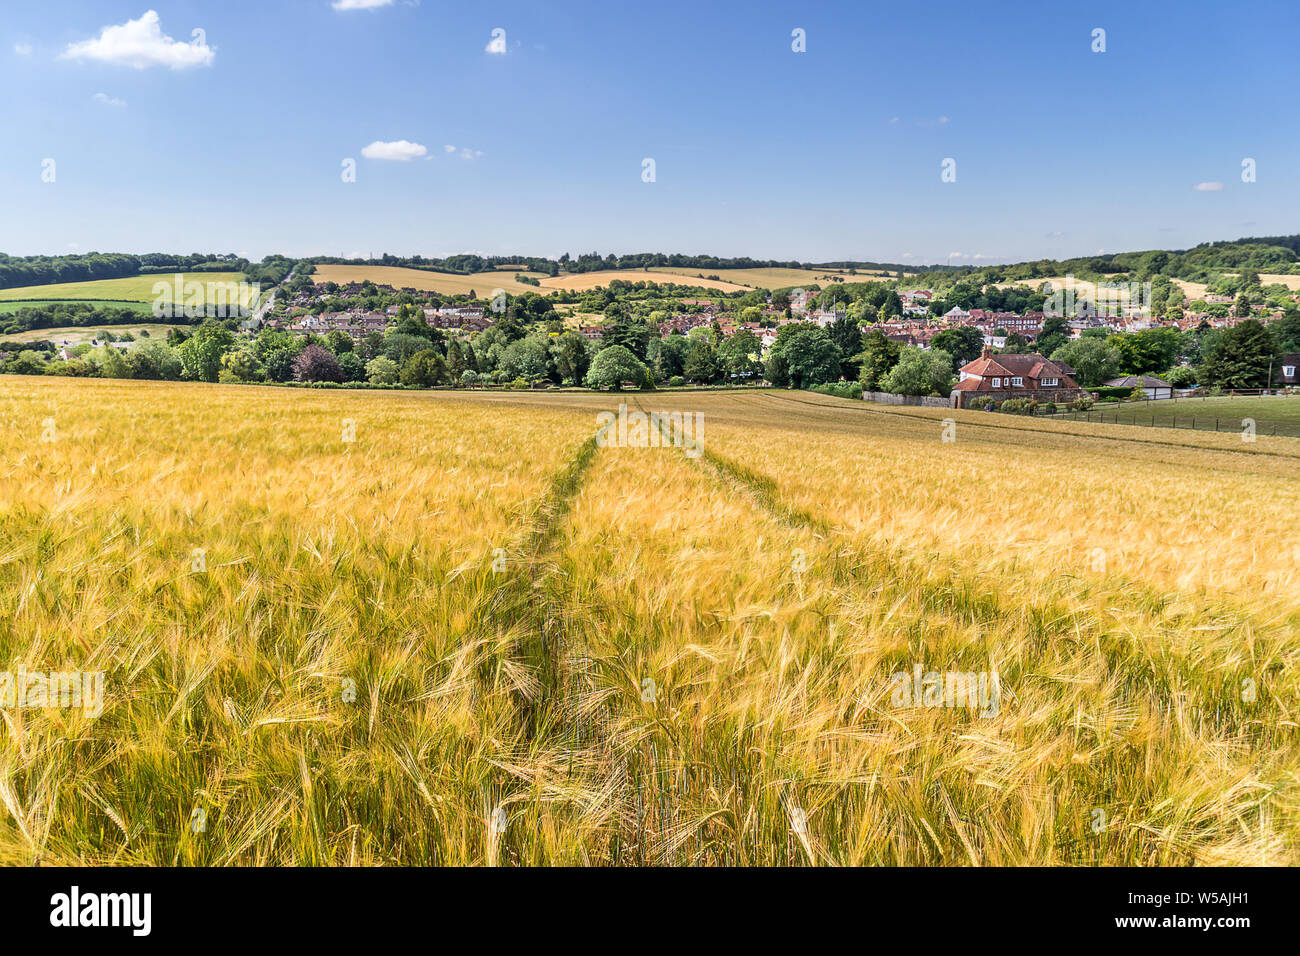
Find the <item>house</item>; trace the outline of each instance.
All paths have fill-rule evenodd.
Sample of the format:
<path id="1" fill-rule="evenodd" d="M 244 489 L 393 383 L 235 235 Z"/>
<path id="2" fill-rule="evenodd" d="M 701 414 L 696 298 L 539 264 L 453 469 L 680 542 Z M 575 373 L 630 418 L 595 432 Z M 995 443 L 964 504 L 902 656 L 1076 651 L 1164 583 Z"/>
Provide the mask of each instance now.
<path id="1" fill-rule="evenodd" d="M 1273 380 L 1274 386 L 1300 386 L 1300 354 L 1291 353 L 1279 356 L 1278 369 Z"/>
<path id="2" fill-rule="evenodd" d="M 1104 382 L 1107 387 L 1127 388 L 1132 389 L 1140 387 L 1144 392 L 1148 400 L 1168 399 L 1173 397 L 1173 387 L 1169 383 L 1151 376 L 1125 376 Z"/>
<path id="3" fill-rule="evenodd" d="M 985 345 L 981 357 L 961 367 L 959 381 L 951 394 L 953 407 L 966 408 L 982 399 L 1001 401 L 1012 398 L 1028 398 L 1042 401 L 1067 402 L 1088 395 L 1074 380 L 1074 370 L 1063 363 L 1055 362 L 1037 354 L 994 354 L 991 348 Z"/>

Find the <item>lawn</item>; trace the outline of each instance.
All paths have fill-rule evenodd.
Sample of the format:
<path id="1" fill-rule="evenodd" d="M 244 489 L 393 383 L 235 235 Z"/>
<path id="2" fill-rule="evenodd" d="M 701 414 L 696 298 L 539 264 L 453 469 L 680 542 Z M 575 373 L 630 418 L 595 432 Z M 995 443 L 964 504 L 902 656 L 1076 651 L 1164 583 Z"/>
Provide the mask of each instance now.
<path id="1" fill-rule="evenodd" d="M 29 300 L 28 304 L 47 303 L 53 300 L 73 300 L 125 306 L 130 302 L 153 303 L 158 297 L 153 290 L 156 283 L 165 283 L 172 289 L 175 280 L 173 274 L 152 274 L 123 278 L 0 289 L 0 302 L 11 302 L 17 300 Z M 201 282 L 206 293 L 209 283 L 241 283 L 244 275 L 236 272 L 196 272 L 182 275 L 182 282 Z M 249 291 L 245 290 L 243 298 L 246 305 Z"/>
<path id="2" fill-rule="evenodd" d="M 892 409 L 802 392 L 358 392 L 5 376 L 0 401 L 0 654 L 17 668 L 102 670 L 107 694 L 99 717 L 75 708 L 4 710 L 0 863 L 61 864 L 1112 865 L 1300 863 L 1300 547 L 1300 440 L 1143 429 L 941 409 Z M 701 414 L 703 453 L 596 440 L 597 415 L 627 409 Z M 928 672 L 978 676 L 978 701 L 910 693 Z"/>
<path id="3" fill-rule="evenodd" d="M 1271 432 L 1272 426 L 1277 425 L 1277 434 L 1300 438 L 1300 395 L 1277 396 L 1232 396 L 1174 399 L 1097 405 L 1089 413 L 1066 413 L 1059 417 L 1070 419 L 1111 421 L 1118 418 L 1118 423 L 1125 424 L 1235 432 L 1241 432 L 1247 419 L 1254 420 L 1257 433 Z"/>

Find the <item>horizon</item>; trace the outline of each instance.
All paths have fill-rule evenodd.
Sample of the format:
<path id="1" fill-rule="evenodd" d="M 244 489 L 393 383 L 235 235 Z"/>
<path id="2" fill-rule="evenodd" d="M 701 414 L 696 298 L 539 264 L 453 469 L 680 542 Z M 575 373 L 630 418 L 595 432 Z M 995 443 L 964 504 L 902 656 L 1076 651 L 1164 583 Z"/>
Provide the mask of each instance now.
<path id="1" fill-rule="evenodd" d="M 1300 192 L 1280 174 L 1300 159 L 1300 135 L 1277 121 L 1288 109 L 1283 70 L 1298 12 L 1283 3 L 1264 3 L 1251 18 L 1222 19 L 1209 3 L 1093 4 L 1044 9 L 1013 2 L 995 32 L 980 27 L 984 14 L 953 3 L 890 13 L 830 5 L 811 11 L 775 1 L 699 9 L 675 2 L 640 11 L 576 2 L 556 17 L 515 1 L 471 11 L 389 0 L 303 0 L 283 5 L 63 1 L 53 23 L 48 4 L 12 4 L 0 53 L 0 76 L 14 92 L 10 136 L 0 148 L 0 187 L 10 201 L 0 243 L 11 255 L 64 255 L 91 251 L 183 253 L 217 247 L 247 258 L 481 255 L 627 254 L 648 249 L 762 260 L 980 266 L 1163 249 L 1295 232 Z M 1232 63 L 1228 80 L 1213 63 Z M 950 158 L 956 181 L 942 181 Z"/>

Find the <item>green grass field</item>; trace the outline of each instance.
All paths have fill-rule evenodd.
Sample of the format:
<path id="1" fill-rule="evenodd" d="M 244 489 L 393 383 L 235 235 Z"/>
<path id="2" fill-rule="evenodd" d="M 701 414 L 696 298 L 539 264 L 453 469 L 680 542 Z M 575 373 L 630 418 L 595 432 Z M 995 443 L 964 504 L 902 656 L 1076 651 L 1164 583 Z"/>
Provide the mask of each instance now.
<path id="1" fill-rule="evenodd" d="M 1258 433 L 1271 433 L 1275 424 L 1278 436 L 1300 437 L 1300 396 L 1252 396 L 1195 398 L 1097 405 L 1089 412 L 1068 413 L 1058 417 L 1070 420 L 1104 422 L 1167 428 L 1174 427 L 1210 431 L 1241 432 L 1245 419 L 1253 419 Z"/>
<path id="2" fill-rule="evenodd" d="M 155 300 L 154 285 L 159 282 L 174 283 L 173 274 L 151 274 L 123 278 L 0 289 L 0 302 L 13 302 L 26 299 L 26 304 L 47 303 L 56 300 L 71 300 L 127 306 L 128 302 L 151 303 Z M 182 275 L 185 282 L 202 282 L 206 292 L 209 283 L 239 283 L 244 279 L 241 272 L 196 272 Z"/>

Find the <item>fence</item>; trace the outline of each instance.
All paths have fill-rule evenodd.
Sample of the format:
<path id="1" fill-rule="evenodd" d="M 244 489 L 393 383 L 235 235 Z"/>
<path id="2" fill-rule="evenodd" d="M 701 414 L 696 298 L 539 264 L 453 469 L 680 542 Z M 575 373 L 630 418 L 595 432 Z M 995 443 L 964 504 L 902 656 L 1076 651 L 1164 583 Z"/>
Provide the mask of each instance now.
<path id="1" fill-rule="evenodd" d="M 1300 420 L 1262 419 L 1250 414 L 1227 414 L 1230 410 L 1224 400 L 1229 396 L 1199 395 L 1160 400 L 1146 400 L 1117 406 L 1113 409 L 1099 406 L 1084 412 L 1061 412 L 1041 417 L 1071 421 L 1231 433 L 1240 433 L 1246 428 L 1245 419 L 1253 420 L 1255 434 L 1300 438 Z M 1248 397 L 1267 397 L 1267 392 L 1252 389 Z M 1300 411 L 1300 398 L 1296 398 L 1293 405 Z M 1246 393 L 1238 390 L 1236 397 L 1247 397 Z M 1210 401 L 1216 404 L 1207 407 L 1204 403 Z M 1252 403 L 1252 411 L 1259 407 Z M 1287 401 L 1279 396 L 1277 401 Z"/>
<path id="2" fill-rule="evenodd" d="M 927 396 L 910 396 L 892 393 L 864 391 L 862 396 L 864 400 L 883 404 L 951 408 L 952 402 L 951 398 Z"/>

